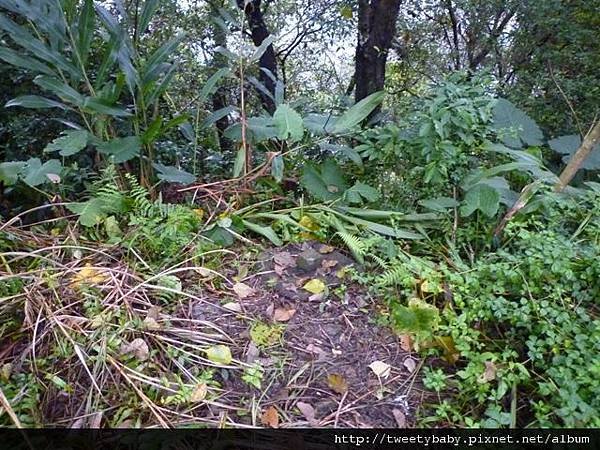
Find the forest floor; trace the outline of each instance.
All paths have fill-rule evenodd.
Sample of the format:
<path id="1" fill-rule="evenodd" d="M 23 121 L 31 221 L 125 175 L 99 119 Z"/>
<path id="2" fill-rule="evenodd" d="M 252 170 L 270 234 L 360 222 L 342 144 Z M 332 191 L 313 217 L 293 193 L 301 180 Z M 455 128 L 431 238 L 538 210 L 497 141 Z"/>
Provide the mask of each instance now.
<path id="1" fill-rule="evenodd" d="M 35 253 L 55 267 L 22 275 L 30 281 L 22 294 L 1 305 L 0 316 L 14 314 L 21 326 L 6 334 L 0 345 L 0 360 L 6 391 L 10 392 L 16 420 L 46 425 L 79 427 L 194 426 L 346 427 L 413 427 L 424 395 L 418 378 L 422 362 L 410 349 L 410 344 L 377 322 L 384 307 L 346 274 L 353 260 L 335 248 L 312 241 L 258 252 L 247 247 L 215 254 L 204 267 L 181 266 L 170 271 L 182 284 L 176 289 L 165 288 L 136 273 L 106 248 L 94 249 L 81 245 L 77 254 L 34 236 L 19 236 L 37 245 L 38 249 L 15 258 L 28 258 Z"/>

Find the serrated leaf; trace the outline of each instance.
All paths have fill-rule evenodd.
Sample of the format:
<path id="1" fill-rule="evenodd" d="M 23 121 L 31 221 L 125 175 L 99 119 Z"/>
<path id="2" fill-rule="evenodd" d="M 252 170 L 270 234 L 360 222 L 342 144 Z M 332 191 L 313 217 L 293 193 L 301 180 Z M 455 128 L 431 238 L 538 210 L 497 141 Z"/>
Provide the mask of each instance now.
<path id="1" fill-rule="evenodd" d="M 485 184 L 481 183 L 476 185 L 467 192 L 461 210 L 461 215 L 464 217 L 471 215 L 474 211 L 479 210 L 488 217 L 494 217 L 498 211 L 500 202 L 500 196 L 497 190 Z"/>
<path id="2" fill-rule="evenodd" d="M 281 104 L 277 109 L 273 115 L 273 122 L 278 132 L 278 138 L 284 140 L 288 139 L 293 143 L 302 139 L 304 132 L 304 125 L 301 116 L 288 105 L 286 104 Z"/>
<path id="3" fill-rule="evenodd" d="M 158 172 L 157 177 L 164 181 L 186 185 L 193 183 L 197 179 L 194 175 L 185 171 L 179 169 L 173 166 L 166 166 L 162 164 L 158 163 L 154 163 L 153 166 Z"/>
<path id="4" fill-rule="evenodd" d="M 227 365 L 232 362 L 232 356 L 231 351 L 229 347 L 225 345 L 216 345 L 206 350 L 206 355 L 209 360 L 215 363 L 220 364 Z"/>
<path id="5" fill-rule="evenodd" d="M 64 131 L 63 136 L 59 137 L 50 143 L 45 147 L 44 152 L 52 152 L 59 151 L 60 156 L 71 156 L 78 153 L 86 147 L 88 143 L 89 135 L 87 131 L 83 130 Z"/>
<path id="6" fill-rule="evenodd" d="M 348 131 L 360 123 L 372 113 L 382 102 L 385 94 L 383 91 L 378 91 L 368 96 L 357 103 L 345 112 L 335 123 L 332 129 L 332 133 L 342 133 Z"/>
<path id="7" fill-rule="evenodd" d="M 132 159 L 139 156 L 141 148 L 141 142 L 138 136 L 130 136 L 128 137 L 111 139 L 111 141 L 105 142 L 97 146 L 98 152 L 108 155 L 112 157 L 114 163 L 121 163 Z"/>
<path id="8" fill-rule="evenodd" d="M 39 158 L 32 158 L 27 161 L 25 166 L 22 171 L 23 181 L 31 186 L 37 186 L 50 181 L 47 175 L 52 174 L 58 175 L 62 170 L 62 166 L 59 160 L 50 160 L 42 164 Z"/>

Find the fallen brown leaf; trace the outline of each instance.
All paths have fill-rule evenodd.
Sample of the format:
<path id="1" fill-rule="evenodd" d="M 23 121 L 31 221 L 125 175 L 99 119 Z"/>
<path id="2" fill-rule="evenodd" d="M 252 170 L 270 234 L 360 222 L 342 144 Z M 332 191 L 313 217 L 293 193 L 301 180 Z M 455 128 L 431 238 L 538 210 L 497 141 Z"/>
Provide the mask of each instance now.
<path id="1" fill-rule="evenodd" d="M 195 403 L 202 401 L 205 399 L 208 391 L 206 383 L 199 383 L 194 389 L 191 395 L 190 400 Z"/>
<path id="2" fill-rule="evenodd" d="M 237 294 L 240 299 L 244 299 L 251 296 L 255 294 L 255 290 L 251 287 L 244 283 L 235 283 L 232 289 Z"/>
<path id="3" fill-rule="evenodd" d="M 319 253 L 323 254 L 327 254 L 333 252 L 335 248 L 331 246 L 327 245 L 321 245 L 319 248 Z"/>
<path id="4" fill-rule="evenodd" d="M 144 340 L 140 338 L 135 338 L 131 343 L 122 345 L 120 350 L 123 355 L 131 353 L 140 361 L 144 361 L 148 359 L 149 355 L 149 348 L 147 344 Z"/>
<path id="5" fill-rule="evenodd" d="M 261 423 L 266 426 L 273 428 L 279 428 L 279 416 L 277 411 L 274 406 L 270 406 L 270 407 L 266 409 L 263 413 L 261 417 Z"/>
<path id="6" fill-rule="evenodd" d="M 315 417 L 315 411 L 313 406 L 308 403 L 300 402 L 296 402 L 296 406 L 307 420 L 310 426 L 315 427 L 318 423 Z"/>
<path id="7" fill-rule="evenodd" d="M 276 254 L 275 254 L 273 259 L 274 259 L 275 264 L 276 264 L 284 268 L 296 267 L 296 261 L 292 255 L 288 252 L 281 252 Z"/>
<path id="8" fill-rule="evenodd" d="M 496 376 L 496 373 L 497 369 L 493 361 L 485 361 L 485 369 L 479 380 L 480 382 L 484 383 L 489 382 L 495 380 Z"/>
<path id="9" fill-rule="evenodd" d="M 406 418 L 404 413 L 398 409 L 393 409 L 392 412 L 393 415 L 399 428 L 406 428 Z"/>
<path id="10" fill-rule="evenodd" d="M 401 349 L 407 352 L 411 352 L 413 348 L 412 343 L 412 339 L 410 335 L 407 334 L 403 334 L 399 337 L 400 341 L 400 345 Z"/>
<path id="11" fill-rule="evenodd" d="M 338 263 L 338 261 L 334 260 L 323 260 L 321 263 L 321 267 L 324 269 L 329 269 L 336 266 Z"/>
<path id="12" fill-rule="evenodd" d="M 295 314 L 296 313 L 296 309 L 275 308 L 273 315 L 273 320 L 280 322 L 286 322 L 290 320 Z"/>

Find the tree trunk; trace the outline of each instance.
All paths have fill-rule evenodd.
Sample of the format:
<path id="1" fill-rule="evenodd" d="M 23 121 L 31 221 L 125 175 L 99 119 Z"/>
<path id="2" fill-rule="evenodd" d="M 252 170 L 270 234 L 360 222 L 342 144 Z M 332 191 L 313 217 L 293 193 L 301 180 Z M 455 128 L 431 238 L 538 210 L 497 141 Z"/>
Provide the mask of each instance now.
<path id="1" fill-rule="evenodd" d="M 274 99 L 277 75 L 277 65 L 276 56 L 273 45 L 269 45 L 259 59 L 259 80 L 271 95 L 272 97 L 261 91 L 258 92 L 263 106 L 270 114 L 273 114 L 276 108 Z M 266 25 L 261 8 L 261 0 L 250 0 L 252 1 L 237 0 L 238 6 L 243 9 L 247 20 L 252 41 L 256 47 L 260 46 L 263 42 L 270 34 Z M 262 69 L 268 70 L 272 75 L 271 76 Z M 246 5 L 244 9 L 244 2 Z"/>
<path id="2" fill-rule="evenodd" d="M 395 35 L 396 27 L 396 19 L 398 15 L 401 0 L 359 0 L 358 23 L 358 39 L 355 58 L 355 98 L 357 102 L 375 92 L 382 90 L 384 86 L 386 64 L 388 53 Z"/>
<path id="3" fill-rule="evenodd" d="M 221 152 L 226 153 L 233 149 L 232 141 L 225 137 L 224 133 L 230 124 L 228 115 L 216 121 L 216 127 L 218 135 L 219 145 Z M 211 28 L 213 40 L 216 48 L 220 46 L 226 48 L 227 44 L 227 37 L 226 30 L 213 21 Z M 224 87 L 220 86 L 212 96 L 212 101 L 213 111 L 219 110 L 228 106 L 227 91 Z M 215 52 L 211 65 L 211 69 L 215 72 L 220 69 L 227 66 L 227 60 L 226 56 L 219 52 Z M 218 9 L 224 6 L 223 3 L 217 4 L 210 2 L 211 9 L 210 13 L 211 17 L 218 17 Z M 204 169 L 204 160 L 200 164 L 203 171 Z"/>

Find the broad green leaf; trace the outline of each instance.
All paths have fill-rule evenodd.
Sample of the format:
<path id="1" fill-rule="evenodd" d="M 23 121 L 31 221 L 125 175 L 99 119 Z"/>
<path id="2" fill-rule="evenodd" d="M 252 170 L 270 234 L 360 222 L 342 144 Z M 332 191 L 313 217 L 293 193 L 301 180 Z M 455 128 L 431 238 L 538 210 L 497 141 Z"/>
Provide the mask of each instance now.
<path id="1" fill-rule="evenodd" d="M 571 157 L 581 145 L 581 139 L 579 135 L 568 135 L 566 136 L 562 136 L 548 141 L 548 145 L 556 152 L 564 155 L 562 159 L 564 163 L 567 163 Z M 596 170 L 600 169 L 600 144 L 597 144 L 581 165 L 581 168 L 591 170 Z"/>
<path id="2" fill-rule="evenodd" d="M 524 112 L 509 101 L 499 97 L 494 107 L 494 123 L 492 127 L 503 134 L 502 139 L 505 144 L 514 148 L 521 148 L 523 142 L 530 146 L 542 145 L 543 134 L 537 123 Z M 510 134 L 511 130 L 516 133 L 516 137 Z"/>
<path id="3" fill-rule="evenodd" d="M 347 185 L 344 179 L 342 171 L 334 161 L 329 159 L 324 162 L 321 166 L 317 167 L 311 164 L 305 165 L 301 179 L 302 186 L 312 195 L 318 200 L 329 201 L 340 198 L 347 189 Z"/>
<path id="4" fill-rule="evenodd" d="M 364 202 L 362 201 L 373 202 L 377 201 L 380 197 L 379 192 L 374 188 L 368 185 L 361 182 L 356 182 L 354 186 L 353 186 L 344 193 L 344 198 L 351 204 L 359 204 Z"/>
<path id="5" fill-rule="evenodd" d="M 84 130 L 73 130 L 71 131 L 65 131 L 63 136 L 57 138 L 45 147 L 44 152 L 50 152 L 59 151 L 60 156 L 71 156 L 81 151 L 88 145 L 89 133 Z"/>
<path id="6" fill-rule="evenodd" d="M 13 185 L 17 182 L 20 173 L 24 167 L 25 167 L 26 163 L 22 161 L 11 161 L 0 163 L 0 182 L 3 182 L 5 186 L 9 186 Z"/>
<path id="7" fill-rule="evenodd" d="M 25 166 L 22 171 L 23 181 L 30 186 L 37 186 L 51 181 L 48 175 L 58 175 L 62 170 L 62 166 L 59 160 L 49 160 L 42 164 L 39 158 L 32 158 L 27 161 Z"/>
<path id="8" fill-rule="evenodd" d="M 343 133 L 348 131 L 359 124 L 373 112 L 382 102 L 385 94 L 382 90 L 378 92 L 374 93 L 363 99 L 354 105 L 343 114 L 335 123 L 332 130 L 333 133 Z"/>
<path id="9" fill-rule="evenodd" d="M 84 109 L 97 113 L 117 117 L 127 117 L 132 115 L 131 113 L 120 107 L 108 104 L 103 100 L 98 98 L 92 97 L 86 97 L 83 103 Z"/>
<path id="10" fill-rule="evenodd" d="M 73 88 L 67 85 L 60 80 L 56 78 L 44 75 L 40 75 L 34 79 L 34 83 L 46 90 L 51 92 L 56 95 L 62 100 L 73 104 L 79 106 L 83 105 L 83 96 Z"/>
<path id="11" fill-rule="evenodd" d="M 121 163 L 132 159 L 139 156 L 141 148 L 141 140 L 136 136 L 130 136 L 128 137 L 111 139 L 111 141 L 105 142 L 97 146 L 98 152 L 111 156 L 114 163 Z"/>
<path id="12" fill-rule="evenodd" d="M 5 107 L 9 107 L 18 106 L 26 108 L 35 109 L 55 108 L 59 108 L 65 110 L 70 108 L 62 103 L 43 97 L 35 95 L 24 95 L 11 100 L 5 104 Z"/>
<path id="13" fill-rule="evenodd" d="M 303 121 L 305 128 L 316 135 L 321 135 L 331 133 L 335 124 L 339 117 L 333 116 L 330 114 L 318 114 L 312 113 L 307 115 L 306 115 Z"/>
<path id="14" fill-rule="evenodd" d="M 68 209 L 74 213 L 79 215 L 79 221 L 83 226 L 92 227 L 101 222 L 106 216 L 104 205 L 104 202 L 99 198 L 93 198 L 85 202 L 79 203 L 75 203 L 68 205 Z"/>
<path id="15" fill-rule="evenodd" d="M 48 66 L 33 58 L 26 56 L 17 54 L 16 52 L 3 46 L 0 50 L 0 58 L 9 64 L 18 67 L 24 68 L 32 71 L 46 74 L 56 76 L 56 73 Z"/>
<path id="16" fill-rule="evenodd" d="M 283 156 L 279 154 L 272 158 L 271 165 L 271 174 L 277 182 L 281 182 L 283 178 L 284 167 L 284 163 Z"/>
<path id="17" fill-rule="evenodd" d="M 166 166 L 158 163 L 154 163 L 153 166 L 158 172 L 157 177 L 164 181 L 186 185 L 193 183 L 197 179 L 194 175 L 185 171 L 180 170 L 173 166 Z"/>
<path id="18" fill-rule="evenodd" d="M 467 217 L 477 210 L 479 210 L 488 217 L 494 217 L 498 211 L 500 202 L 500 196 L 497 190 L 483 183 L 476 185 L 467 192 L 462 206 L 461 207 L 461 215 Z"/>
<path id="19" fill-rule="evenodd" d="M 410 299 L 408 306 L 399 305 L 393 309 L 392 316 L 395 327 L 400 331 L 411 333 L 428 332 L 434 331 L 439 321 L 439 311 L 435 306 L 418 299 Z"/>
<path id="20" fill-rule="evenodd" d="M 206 355 L 209 360 L 215 363 L 220 364 L 227 365 L 232 362 L 232 356 L 231 351 L 229 347 L 224 345 L 216 345 L 206 350 Z"/>
<path id="21" fill-rule="evenodd" d="M 287 104 L 283 104 L 278 107 L 273 115 L 273 122 L 278 132 L 278 138 L 284 140 L 288 139 L 293 143 L 302 139 L 304 132 L 303 122 L 301 116 L 288 105 Z"/>

